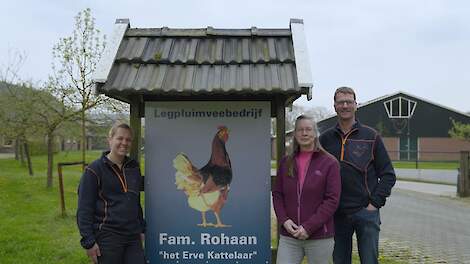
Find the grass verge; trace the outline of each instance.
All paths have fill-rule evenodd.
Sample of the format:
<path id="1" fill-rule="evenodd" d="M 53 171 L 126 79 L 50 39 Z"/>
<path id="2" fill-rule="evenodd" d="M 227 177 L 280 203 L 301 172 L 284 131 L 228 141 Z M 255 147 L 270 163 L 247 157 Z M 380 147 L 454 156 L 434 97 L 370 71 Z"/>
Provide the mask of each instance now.
<path id="1" fill-rule="evenodd" d="M 34 156 L 32 160 L 35 176 L 28 176 L 26 167 L 22 167 L 15 159 L 0 159 L 0 166 L 0 226 L 0 257 L 1 263 L 65 263 L 89 263 L 87 258 L 79 243 L 79 236 L 76 226 L 75 214 L 77 198 L 76 191 L 81 173 L 80 166 L 68 167 L 64 168 L 64 186 L 67 216 L 61 218 L 57 175 L 57 167 L 54 168 L 54 186 L 50 189 L 46 189 L 46 156 Z M 72 161 L 79 161 L 80 153 L 76 152 L 55 154 L 55 162 Z M 86 161 L 90 162 L 100 156 L 99 152 L 88 152 Z"/>

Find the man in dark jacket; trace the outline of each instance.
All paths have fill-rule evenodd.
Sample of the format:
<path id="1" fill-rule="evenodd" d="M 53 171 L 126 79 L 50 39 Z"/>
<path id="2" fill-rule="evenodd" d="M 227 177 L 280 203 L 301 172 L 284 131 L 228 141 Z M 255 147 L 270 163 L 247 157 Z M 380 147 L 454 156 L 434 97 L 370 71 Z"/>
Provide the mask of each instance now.
<path id="1" fill-rule="evenodd" d="M 94 263 L 111 264 L 145 264 L 142 242 L 145 227 L 140 200 L 141 175 L 138 163 L 126 156 L 131 145 L 132 135 L 132 129 L 126 124 L 118 123 L 111 128 L 108 139 L 110 151 L 104 152 L 102 156 L 87 167 L 81 179 L 78 194 L 77 224 L 82 238 L 80 243 Z"/>
<path id="2" fill-rule="evenodd" d="M 340 172 L 342 180 L 342 189 L 339 207 L 335 215 L 335 242 L 333 258 L 335 264 L 351 263 L 352 241 L 352 234 L 356 233 L 359 254 L 361 263 L 378 263 L 378 246 L 380 226 L 380 217 L 379 210 L 385 203 L 396 180 L 395 172 L 381 138 L 375 130 L 360 123 L 354 116 L 357 109 L 356 97 L 353 89 L 346 87 L 340 87 L 334 93 L 334 106 L 338 119 L 337 125 L 324 132 L 320 137 L 320 142 L 325 149 L 337 158 L 340 163 Z"/>

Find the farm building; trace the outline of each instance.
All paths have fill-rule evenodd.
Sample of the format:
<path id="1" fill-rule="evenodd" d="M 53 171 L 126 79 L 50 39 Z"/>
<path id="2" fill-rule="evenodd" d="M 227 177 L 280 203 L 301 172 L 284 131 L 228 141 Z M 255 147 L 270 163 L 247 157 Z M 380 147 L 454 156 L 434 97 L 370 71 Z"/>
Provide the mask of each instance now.
<path id="1" fill-rule="evenodd" d="M 470 150 L 470 142 L 451 138 L 449 132 L 453 125 L 452 120 L 466 124 L 470 124 L 470 115 L 410 94 L 401 91 L 396 93 L 378 98 L 358 105 L 356 116 L 358 120 L 364 124 L 374 128 L 381 134 L 390 156 L 394 160 L 432 160 L 436 161 L 459 160 L 459 151 L 466 150 Z M 322 120 L 318 123 L 320 131 L 324 131 L 337 123 L 336 115 L 332 116 Z"/>

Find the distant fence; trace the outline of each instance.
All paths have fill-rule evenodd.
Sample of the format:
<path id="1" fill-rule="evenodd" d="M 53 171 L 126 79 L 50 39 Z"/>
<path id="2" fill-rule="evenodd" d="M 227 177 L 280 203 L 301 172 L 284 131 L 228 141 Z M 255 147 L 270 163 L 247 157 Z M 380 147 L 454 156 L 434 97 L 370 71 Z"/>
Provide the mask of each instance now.
<path id="1" fill-rule="evenodd" d="M 460 159 L 460 152 L 451 152 L 417 151 L 412 150 L 408 151 L 388 151 L 390 157 L 392 161 L 401 162 L 406 162 L 415 163 L 415 168 L 419 168 L 419 163 L 431 163 L 435 162 L 446 163 L 458 163 Z"/>
<path id="2" fill-rule="evenodd" d="M 453 185 L 457 185 L 458 181 L 458 173 L 459 173 L 457 169 L 450 170 L 434 169 L 411 169 L 395 168 L 395 172 L 399 180 L 404 180 L 419 181 L 424 182 L 444 184 Z"/>

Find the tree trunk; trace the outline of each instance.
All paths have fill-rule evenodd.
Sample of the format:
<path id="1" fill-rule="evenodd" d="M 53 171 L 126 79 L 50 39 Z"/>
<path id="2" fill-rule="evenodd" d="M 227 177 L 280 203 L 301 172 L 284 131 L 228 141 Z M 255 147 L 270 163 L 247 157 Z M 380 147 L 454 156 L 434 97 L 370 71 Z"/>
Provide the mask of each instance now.
<path id="1" fill-rule="evenodd" d="M 47 138 L 47 159 L 48 157 L 47 166 L 47 183 L 46 187 L 49 188 L 51 188 L 53 184 L 53 137 L 52 133 L 48 133 Z"/>
<path id="2" fill-rule="evenodd" d="M 19 140 L 17 137 L 15 140 L 15 160 L 17 160 L 18 162 L 19 158 L 19 151 L 20 153 L 19 148 L 20 150 Z"/>
<path id="3" fill-rule="evenodd" d="M 21 166 L 25 166 L 24 153 L 24 144 L 23 140 L 19 139 L 18 142 L 19 154 L 20 158 Z"/>
<path id="4" fill-rule="evenodd" d="M 27 162 L 29 175 L 32 176 L 34 176 L 33 171 L 31 159 L 29 148 L 29 143 L 28 145 L 27 141 L 24 141 L 24 150 Z"/>
<path id="5" fill-rule="evenodd" d="M 82 110 L 81 115 L 81 142 L 82 160 L 85 164 L 86 163 L 85 159 L 86 151 L 86 138 L 85 121 L 85 111 Z M 83 165 L 82 170 L 83 172 L 85 168 L 85 167 Z"/>

